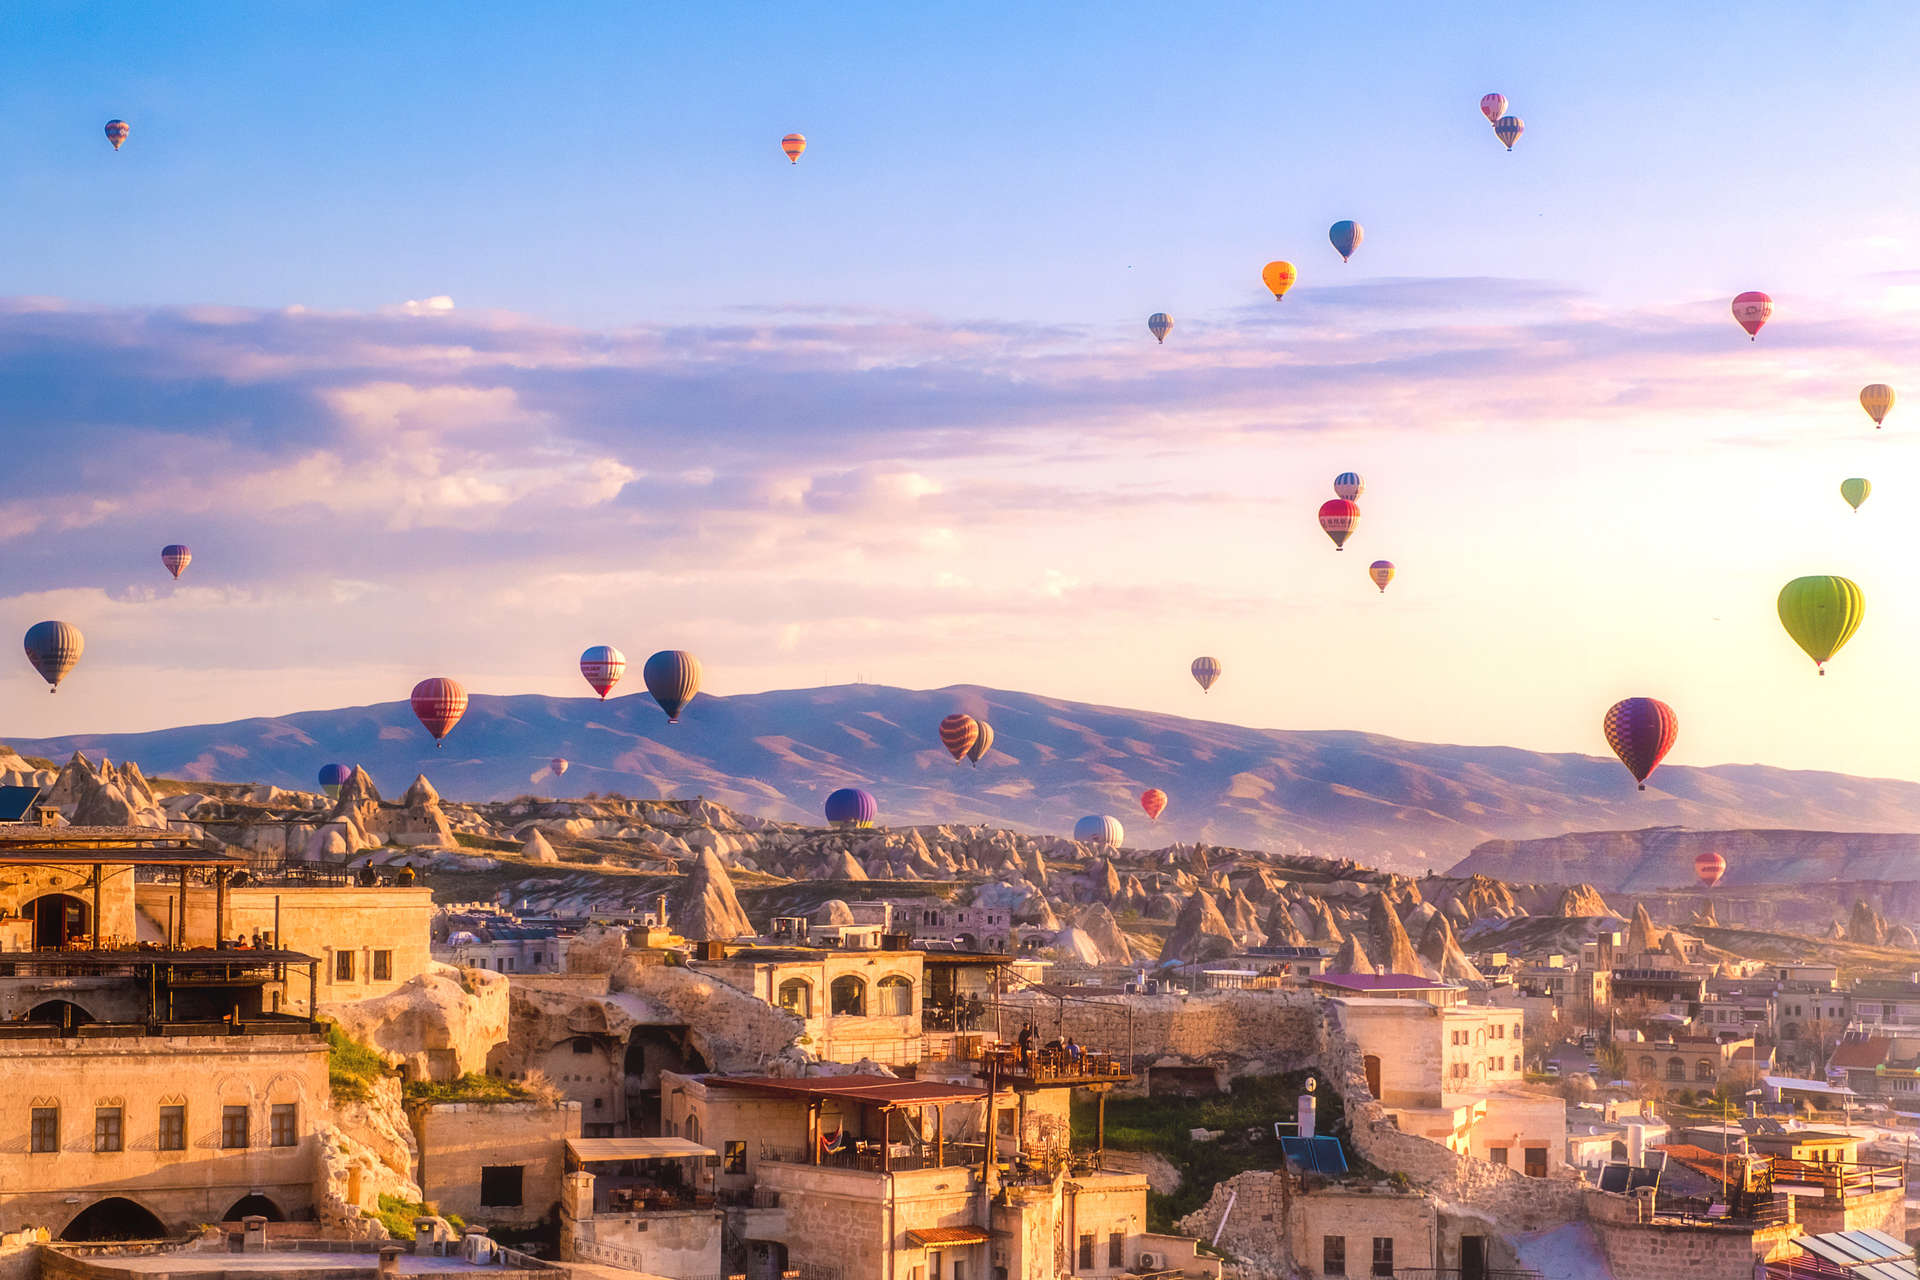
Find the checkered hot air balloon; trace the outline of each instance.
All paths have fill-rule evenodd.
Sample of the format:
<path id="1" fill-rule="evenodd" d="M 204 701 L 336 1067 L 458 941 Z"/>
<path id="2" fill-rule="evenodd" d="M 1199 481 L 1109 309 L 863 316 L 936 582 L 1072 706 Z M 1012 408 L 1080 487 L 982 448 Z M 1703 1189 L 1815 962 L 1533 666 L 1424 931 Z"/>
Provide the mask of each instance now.
<path id="1" fill-rule="evenodd" d="M 59 684 L 77 664 L 84 650 L 84 637 L 78 628 L 68 623 L 51 620 L 37 623 L 26 632 L 24 640 L 25 653 L 32 666 L 50 684 L 50 692 L 56 692 Z"/>
<path id="2" fill-rule="evenodd" d="M 1695 874 L 1705 888 L 1712 888 L 1721 880 L 1727 868 L 1727 863 L 1724 857 L 1716 852 L 1703 852 L 1696 856 L 1693 863 Z"/>
<path id="3" fill-rule="evenodd" d="M 956 713 L 943 718 L 938 728 L 939 738 L 957 763 L 967 756 L 979 736 L 979 725 L 971 715 Z"/>
<path id="4" fill-rule="evenodd" d="M 582 675 L 604 702 L 613 687 L 621 680 L 627 665 L 624 655 L 617 649 L 609 645 L 596 645 L 585 650 L 580 657 L 579 665 Z"/>
<path id="5" fill-rule="evenodd" d="M 115 151 L 119 150 L 130 134 L 130 127 L 124 120 L 114 119 L 108 122 L 105 127 L 105 135 Z"/>
<path id="6" fill-rule="evenodd" d="M 1614 704 L 1603 717 L 1603 732 L 1610 747 L 1635 779 L 1639 790 L 1645 791 L 1645 780 L 1656 768 L 1671 748 L 1677 736 L 1677 718 L 1671 707 L 1655 698 L 1631 697 Z"/>
<path id="7" fill-rule="evenodd" d="M 1360 508 L 1351 500 L 1336 498 L 1324 503 L 1319 510 L 1318 516 L 1320 525 L 1334 543 L 1337 550 L 1343 550 L 1345 542 L 1356 528 L 1360 517 Z"/>
<path id="8" fill-rule="evenodd" d="M 1749 335 L 1751 340 L 1757 341 L 1757 333 L 1770 320 L 1775 306 L 1769 295 L 1758 291 L 1746 291 L 1735 297 L 1731 305 L 1734 318 Z"/>
<path id="9" fill-rule="evenodd" d="M 1215 683 L 1222 673 L 1222 665 L 1215 657 L 1203 656 L 1193 660 L 1190 667 L 1191 675 L 1205 692 L 1210 691 L 1211 685 Z"/>
<path id="10" fill-rule="evenodd" d="M 444 677 L 434 677 L 419 682 L 412 691 L 411 704 L 414 714 L 439 746 L 464 714 L 468 704 L 468 694 L 458 682 Z"/>
<path id="11" fill-rule="evenodd" d="M 192 553 L 185 544 L 170 544 L 163 548 L 161 554 L 163 565 L 171 574 L 176 581 L 192 561 Z"/>

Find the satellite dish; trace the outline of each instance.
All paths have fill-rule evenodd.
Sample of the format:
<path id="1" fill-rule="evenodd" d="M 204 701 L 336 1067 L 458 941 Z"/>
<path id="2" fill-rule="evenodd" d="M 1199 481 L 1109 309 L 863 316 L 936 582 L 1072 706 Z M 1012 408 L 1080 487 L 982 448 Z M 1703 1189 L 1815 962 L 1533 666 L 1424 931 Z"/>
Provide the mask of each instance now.
<path id="1" fill-rule="evenodd" d="M 1317 1087 L 1317 1082 L 1314 1077 L 1310 1076 L 1306 1079 L 1305 1087 L 1308 1093 L 1312 1093 L 1316 1091 Z"/>

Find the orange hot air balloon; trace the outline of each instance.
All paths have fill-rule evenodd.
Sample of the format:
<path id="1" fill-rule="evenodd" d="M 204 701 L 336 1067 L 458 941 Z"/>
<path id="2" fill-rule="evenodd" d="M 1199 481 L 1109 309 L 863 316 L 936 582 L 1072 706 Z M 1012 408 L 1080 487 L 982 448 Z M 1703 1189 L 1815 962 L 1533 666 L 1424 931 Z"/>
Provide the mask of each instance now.
<path id="1" fill-rule="evenodd" d="M 781 142 L 782 150 L 794 165 L 807 148 L 807 141 L 804 135 L 796 132 L 786 135 Z"/>
<path id="2" fill-rule="evenodd" d="M 1141 806 L 1151 820 L 1157 820 L 1167 803 L 1167 797 L 1165 792 L 1156 788 L 1150 788 L 1143 792 L 1140 798 Z"/>
<path id="3" fill-rule="evenodd" d="M 1292 263 L 1282 260 L 1267 263 L 1262 272 L 1262 281 L 1277 300 L 1282 299 L 1294 284 L 1297 278 L 1297 271 Z"/>
<path id="4" fill-rule="evenodd" d="M 1703 852 L 1694 859 L 1694 872 L 1704 887 L 1713 888 L 1724 875 L 1727 868 L 1727 863 L 1724 857 L 1716 852 Z"/>
<path id="5" fill-rule="evenodd" d="M 978 737 L 979 725 L 969 714 L 958 713 L 944 717 L 939 726 L 939 735 L 943 744 L 953 757 L 956 763 L 967 757 Z"/>

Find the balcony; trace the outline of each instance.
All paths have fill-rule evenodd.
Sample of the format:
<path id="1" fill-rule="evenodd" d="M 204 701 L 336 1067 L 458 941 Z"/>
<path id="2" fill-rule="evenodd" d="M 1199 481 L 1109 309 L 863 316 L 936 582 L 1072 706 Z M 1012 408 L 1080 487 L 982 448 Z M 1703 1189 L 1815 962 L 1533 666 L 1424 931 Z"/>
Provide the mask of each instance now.
<path id="1" fill-rule="evenodd" d="M 1109 1084 L 1123 1083 L 1132 1079 L 1132 1073 L 1124 1059 L 1113 1054 L 1086 1050 L 1072 1056 L 1062 1049 L 1036 1049 L 1024 1056 L 1013 1046 L 997 1045 L 983 1048 L 977 1072 L 981 1079 L 994 1079 L 1012 1088 Z"/>
<path id="2" fill-rule="evenodd" d="M 815 1154 L 804 1148 L 761 1147 L 759 1155 L 762 1162 L 808 1166 L 874 1174 L 945 1168 L 968 1168 L 980 1165 L 986 1153 L 985 1145 L 976 1143 L 948 1143 L 937 1153 L 930 1149 L 916 1149 L 910 1143 L 894 1142 L 890 1151 L 883 1151 L 878 1142 L 852 1141 L 842 1150 L 823 1150 Z"/>

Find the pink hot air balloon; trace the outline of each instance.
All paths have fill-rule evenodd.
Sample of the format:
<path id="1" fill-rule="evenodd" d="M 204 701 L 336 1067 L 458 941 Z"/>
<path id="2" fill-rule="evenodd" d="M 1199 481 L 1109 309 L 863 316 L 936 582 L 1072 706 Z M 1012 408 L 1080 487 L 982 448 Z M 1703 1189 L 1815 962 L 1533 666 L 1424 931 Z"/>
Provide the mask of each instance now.
<path id="1" fill-rule="evenodd" d="M 459 683 L 443 676 L 422 680 L 414 687 L 411 697 L 412 711 L 439 746 L 464 714 L 468 703 L 467 693 Z"/>
<path id="2" fill-rule="evenodd" d="M 1732 302 L 1732 313 L 1739 324 L 1750 335 L 1750 339 L 1757 341 L 1757 333 L 1772 317 L 1774 306 L 1773 301 L 1767 294 L 1757 291 L 1747 291 L 1738 295 Z"/>
<path id="3" fill-rule="evenodd" d="M 579 665 L 582 675 L 604 701 L 613 687 L 621 680 L 627 665 L 624 655 L 611 645 L 595 645 L 582 652 Z"/>
<path id="4" fill-rule="evenodd" d="M 1701 852 L 1694 860 L 1694 870 L 1697 877 L 1704 887 L 1713 888 L 1724 875 L 1727 868 L 1727 863 L 1724 857 L 1716 852 Z"/>
<path id="5" fill-rule="evenodd" d="M 191 550 L 185 544 L 169 544 L 162 549 L 161 557 L 163 565 L 171 574 L 176 581 L 192 560 Z"/>
<path id="6" fill-rule="evenodd" d="M 1480 110 L 1490 124 L 1496 123 L 1507 112 L 1508 100 L 1504 95 L 1497 93 L 1487 93 L 1480 101 Z"/>

